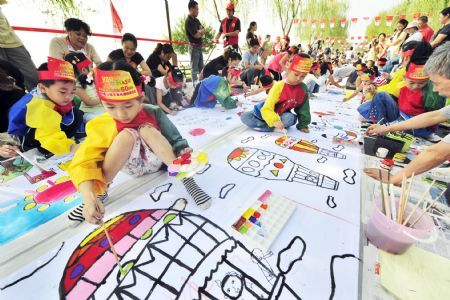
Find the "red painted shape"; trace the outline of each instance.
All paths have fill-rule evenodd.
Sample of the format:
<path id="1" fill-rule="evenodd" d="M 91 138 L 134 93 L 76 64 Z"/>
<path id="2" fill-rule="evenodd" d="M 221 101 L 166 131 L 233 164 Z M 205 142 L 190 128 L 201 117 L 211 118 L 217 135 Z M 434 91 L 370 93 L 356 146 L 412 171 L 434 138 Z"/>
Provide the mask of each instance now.
<path id="1" fill-rule="evenodd" d="M 281 169 L 285 166 L 283 164 L 279 163 L 274 163 L 274 166 L 279 169 Z"/>
<path id="2" fill-rule="evenodd" d="M 190 135 L 194 136 L 198 136 L 203 135 L 206 131 L 205 129 L 201 128 L 196 128 L 194 129 L 193 129 L 190 131 L 189 132 Z"/>
<path id="3" fill-rule="evenodd" d="M 77 192 L 77 190 L 73 184 L 71 180 L 69 180 L 58 184 L 56 184 L 48 188 L 41 192 L 37 193 L 34 198 L 35 202 L 39 204 L 45 204 L 54 202 L 62 199 L 68 196 Z"/>

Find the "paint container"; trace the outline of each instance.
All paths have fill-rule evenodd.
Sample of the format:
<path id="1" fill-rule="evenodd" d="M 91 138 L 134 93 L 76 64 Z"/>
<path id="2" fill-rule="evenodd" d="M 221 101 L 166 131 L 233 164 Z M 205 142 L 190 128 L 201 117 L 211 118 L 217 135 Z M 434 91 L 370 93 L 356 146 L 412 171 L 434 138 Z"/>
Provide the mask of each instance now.
<path id="1" fill-rule="evenodd" d="M 413 228 L 408 227 L 400 224 L 383 214 L 381 210 L 381 197 L 377 197 L 375 200 L 375 204 L 370 218 L 366 227 L 365 234 L 369 241 L 377 247 L 390 253 L 396 254 L 400 254 L 404 252 L 417 241 L 424 243 L 431 243 L 437 240 L 437 232 L 433 220 L 429 215 L 425 214 Z M 422 213 L 422 209 L 417 209 L 410 220 L 411 223 Z M 408 203 L 406 210 L 405 217 L 411 212 L 414 206 Z M 421 238 L 430 232 L 430 236 L 425 240 Z M 396 205 L 398 208 L 398 199 L 396 199 Z"/>
<path id="2" fill-rule="evenodd" d="M 376 152 L 376 156 L 380 158 L 386 158 L 387 154 L 388 156 L 389 151 L 388 149 L 380 147 L 381 148 L 378 148 Z"/>

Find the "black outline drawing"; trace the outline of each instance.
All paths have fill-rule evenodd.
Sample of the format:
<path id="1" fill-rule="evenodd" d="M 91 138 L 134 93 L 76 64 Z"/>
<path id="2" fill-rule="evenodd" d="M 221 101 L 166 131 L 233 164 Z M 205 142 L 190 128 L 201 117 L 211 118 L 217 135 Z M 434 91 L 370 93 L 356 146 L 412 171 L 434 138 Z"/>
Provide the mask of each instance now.
<path id="1" fill-rule="evenodd" d="M 171 183 L 168 183 L 164 184 L 154 188 L 154 189 L 149 195 L 154 202 L 156 202 L 160 201 L 163 194 L 169 192 L 173 184 Z M 156 197 L 154 196 L 155 194 L 156 196 Z"/>
<path id="2" fill-rule="evenodd" d="M 258 248 L 254 248 L 252 252 L 252 261 L 256 264 L 257 264 L 260 269 L 268 282 L 272 283 L 272 282 L 275 278 L 275 274 L 267 259 L 275 254 L 271 251 L 267 252 L 269 253 L 264 254 L 262 250 Z M 261 262 L 265 264 L 265 266 L 261 264 Z"/>
<path id="3" fill-rule="evenodd" d="M 346 259 L 347 258 L 352 258 L 357 259 L 360 263 L 361 261 L 361 259 L 352 254 L 344 254 L 342 255 L 334 255 L 331 257 L 330 264 L 330 269 L 331 287 L 331 291 L 329 299 L 333 299 L 335 294 L 336 289 L 336 285 L 334 271 L 334 263 L 336 258 Z"/>
<path id="4" fill-rule="evenodd" d="M 353 185 L 357 182 L 355 181 L 356 171 L 352 169 L 348 168 L 344 170 L 343 169 L 344 176 L 343 180 L 348 184 Z"/>
<path id="5" fill-rule="evenodd" d="M 329 207 L 333 209 L 337 207 L 337 203 L 336 205 L 334 196 L 330 195 L 327 197 L 327 201 L 326 202 Z"/>
<path id="6" fill-rule="evenodd" d="M 345 149 L 346 148 L 342 145 L 338 145 L 332 148 L 334 151 L 338 151 L 339 152 Z"/>
<path id="7" fill-rule="evenodd" d="M 261 136 L 261 139 L 266 139 L 272 136 L 268 134 L 264 134 L 266 135 Z"/>
<path id="8" fill-rule="evenodd" d="M 185 293 L 197 293 L 199 299 L 238 299 L 234 296 L 228 298 L 217 284 L 219 280 L 222 284 L 228 275 L 240 278 L 241 282 L 246 294 L 261 299 L 261 294 L 266 299 L 302 299 L 286 282 L 286 275 L 297 261 L 301 260 L 305 251 L 306 245 L 302 238 L 297 236 L 278 254 L 278 260 L 286 260 L 281 263 L 277 260 L 277 266 L 283 265 L 288 267 L 275 272 L 240 242 L 216 224 L 203 216 L 183 211 L 185 205 L 175 205 L 170 208 L 157 221 L 152 215 L 159 210 L 141 210 L 125 213 L 124 217 L 141 213 L 158 222 L 151 226 L 154 231 L 145 243 L 135 244 L 137 256 L 128 261 L 122 261 L 122 266 L 131 265 L 125 276 L 116 276 L 119 270 L 116 264 L 101 282 L 93 282 L 84 277 L 85 273 L 79 273 L 77 281 L 82 280 L 96 287 L 89 297 L 94 298 L 99 287 L 112 280 L 114 288 L 109 293 L 108 298 L 114 296 L 120 299 L 129 298 L 138 299 L 133 290 L 135 286 L 139 284 L 139 292 L 146 294 L 145 298 L 150 298 L 155 290 L 163 289 L 165 294 L 177 299 Z M 60 297 L 65 298 L 71 291 L 66 290 L 65 279 L 69 274 L 66 267 L 59 286 Z M 268 274 L 274 277 L 274 282 L 260 282 L 256 279 Z M 290 253 L 284 257 L 283 254 L 288 251 L 296 251 L 298 247 L 294 247 L 297 241 L 301 242 L 301 248 L 300 253 Z M 192 259 L 189 263 L 182 260 L 182 250 L 185 256 L 189 253 Z M 256 261 L 262 274 L 256 268 L 248 269 L 248 265 Z M 166 274 L 173 274 L 180 277 L 182 281 L 174 281 Z M 234 255 L 240 255 L 241 261 L 235 261 Z M 103 242 L 103 238 L 99 238 L 94 244 Z M 153 268 L 153 263 L 157 264 L 163 267 Z M 77 246 L 73 255 L 79 254 Z M 194 287 L 191 280 L 197 280 Z M 71 256 L 68 261 L 68 267 L 72 260 Z M 120 258 L 127 257 L 124 252 Z M 200 238 L 205 241 L 198 244 Z M 90 269 L 86 266 L 84 272 Z"/>
<path id="9" fill-rule="evenodd" d="M 315 186 L 326 189 L 334 190 L 338 190 L 339 186 L 339 182 L 327 176 L 314 171 L 294 162 L 287 157 L 276 153 L 255 148 L 247 147 L 237 147 L 227 156 L 227 160 L 230 166 L 235 170 L 243 174 L 257 178 L 262 178 L 268 180 L 276 180 L 301 183 Z"/>
<path id="10" fill-rule="evenodd" d="M 201 175 L 203 174 L 211 168 L 211 164 L 207 164 L 204 169 L 199 172 L 197 172 L 197 175 Z"/>
<path id="11" fill-rule="evenodd" d="M 13 282 L 8 284 L 5 286 L 0 288 L 0 290 L 4 290 L 22 281 L 31 277 L 37 272 L 41 269 L 43 268 L 53 261 L 59 254 L 65 244 L 63 241 L 60 247 L 57 251 L 54 256 L 53 256 L 47 261 L 38 267 L 30 273 L 18 279 Z"/>
<path id="12" fill-rule="evenodd" d="M 316 160 L 318 163 L 325 163 L 328 159 L 326 157 L 322 156 Z"/>
<path id="13" fill-rule="evenodd" d="M 310 143 L 314 143 L 313 144 L 317 143 L 317 140 L 315 139 L 310 141 L 312 142 Z"/>
<path id="14" fill-rule="evenodd" d="M 221 199 L 225 199 L 230 191 L 232 191 L 236 186 L 237 185 L 233 183 L 229 183 L 222 187 L 219 194 L 219 198 Z"/>
<path id="15" fill-rule="evenodd" d="M 254 136 L 250 136 L 246 138 L 242 140 L 241 139 L 241 143 L 242 143 L 244 144 L 255 140 Z"/>

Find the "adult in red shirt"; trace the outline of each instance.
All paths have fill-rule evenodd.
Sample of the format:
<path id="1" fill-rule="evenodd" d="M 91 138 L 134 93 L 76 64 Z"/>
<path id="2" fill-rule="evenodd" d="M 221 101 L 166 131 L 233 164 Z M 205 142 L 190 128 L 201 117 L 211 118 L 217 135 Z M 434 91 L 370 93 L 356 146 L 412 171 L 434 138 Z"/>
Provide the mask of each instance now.
<path id="1" fill-rule="evenodd" d="M 434 34 L 434 30 L 428 25 L 428 17 L 426 16 L 421 16 L 418 20 L 419 31 L 420 31 L 426 41 L 429 42 Z"/>
<path id="2" fill-rule="evenodd" d="M 217 43 L 221 35 L 225 36 L 224 37 L 224 47 L 228 46 L 228 45 L 232 46 L 236 50 L 240 49 L 238 45 L 239 39 L 239 32 L 241 31 L 241 27 L 240 20 L 236 17 L 234 15 L 235 10 L 235 6 L 233 2 L 229 2 L 226 8 L 227 17 L 222 20 L 219 30 L 215 37 L 215 42 Z"/>

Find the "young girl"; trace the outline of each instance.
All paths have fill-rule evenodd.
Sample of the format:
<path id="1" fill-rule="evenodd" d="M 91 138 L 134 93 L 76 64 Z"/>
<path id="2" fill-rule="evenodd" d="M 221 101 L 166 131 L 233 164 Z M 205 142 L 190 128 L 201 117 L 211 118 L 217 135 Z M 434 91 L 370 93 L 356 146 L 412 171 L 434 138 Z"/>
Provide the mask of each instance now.
<path id="1" fill-rule="evenodd" d="M 181 91 L 184 81 L 184 77 L 181 71 L 177 68 L 173 67 L 167 74 L 162 77 L 158 77 L 155 82 L 156 94 L 156 101 L 158 106 L 165 112 L 172 115 L 176 114 L 178 109 L 182 108 L 182 100 L 183 96 Z M 186 102 L 185 105 L 189 105 Z"/>
<path id="2" fill-rule="evenodd" d="M 81 99 L 81 103 L 79 109 L 84 112 L 83 118 L 86 123 L 95 117 L 105 112 L 105 110 L 99 98 L 95 89 L 95 85 L 92 78 L 93 74 L 88 67 L 92 64 L 83 53 L 77 52 L 73 52 L 65 56 L 65 60 L 69 62 L 73 65 L 77 79 L 76 85 L 76 89 L 75 94 Z"/>
<path id="3" fill-rule="evenodd" d="M 361 104 L 367 101 L 373 100 L 372 99 L 376 90 L 376 88 L 374 84 L 372 84 L 373 74 L 371 70 L 367 70 L 360 76 L 361 82 L 360 86 L 352 93 L 347 96 L 346 95 L 343 99 L 344 102 L 351 100 L 353 98 L 361 92 L 362 92 L 363 95 Z"/>
<path id="4" fill-rule="evenodd" d="M 140 176 L 158 171 L 163 164 L 168 165 L 179 155 L 192 152 L 188 145 L 187 141 L 183 139 L 176 128 L 159 108 L 149 105 L 144 106 L 139 73 L 125 62 L 106 62 L 95 69 L 95 79 L 97 91 L 107 112 L 95 118 L 89 122 L 86 128 L 87 137 L 72 160 L 69 170 L 69 174 L 74 184 L 79 190 L 83 198 L 82 208 L 84 217 L 89 223 L 98 224 L 104 216 L 104 207 L 98 196 L 106 193 L 108 184 L 117 174 L 121 170 L 135 176 Z M 198 187 L 193 178 L 184 178 L 182 182 L 199 207 L 205 209 L 209 207 L 212 199 Z M 79 216 L 79 221 L 84 219 Z"/>
<path id="5" fill-rule="evenodd" d="M 303 54 L 295 55 L 289 67 L 286 80 L 277 82 L 273 85 L 265 102 L 254 106 L 253 112 L 246 112 L 241 115 L 241 121 L 254 130 L 267 132 L 272 131 L 276 128 L 279 130 L 283 130 L 297 123 L 297 129 L 305 133 L 309 132 L 308 127 L 311 120 L 309 105 L 309 100 L 307 87 L 303 82 L 303 80 L 310 70 L 312 65 L 312 60 L 309 55 Z M 289 112 L 294 108 L 295 114 Z"/>
<path id="6" fill-rule="evenodd" d="M 278 81 L 282 79 L 282 72 L 288 71 L 287 70 L 287 65 L 294 55 L 298 53 L 298 48 L 296 47 L 291 47 L 285 52 L 280 53 L 274 56 L 269 62 L 267 68 L 273 76 L 275 81 Z"/>

